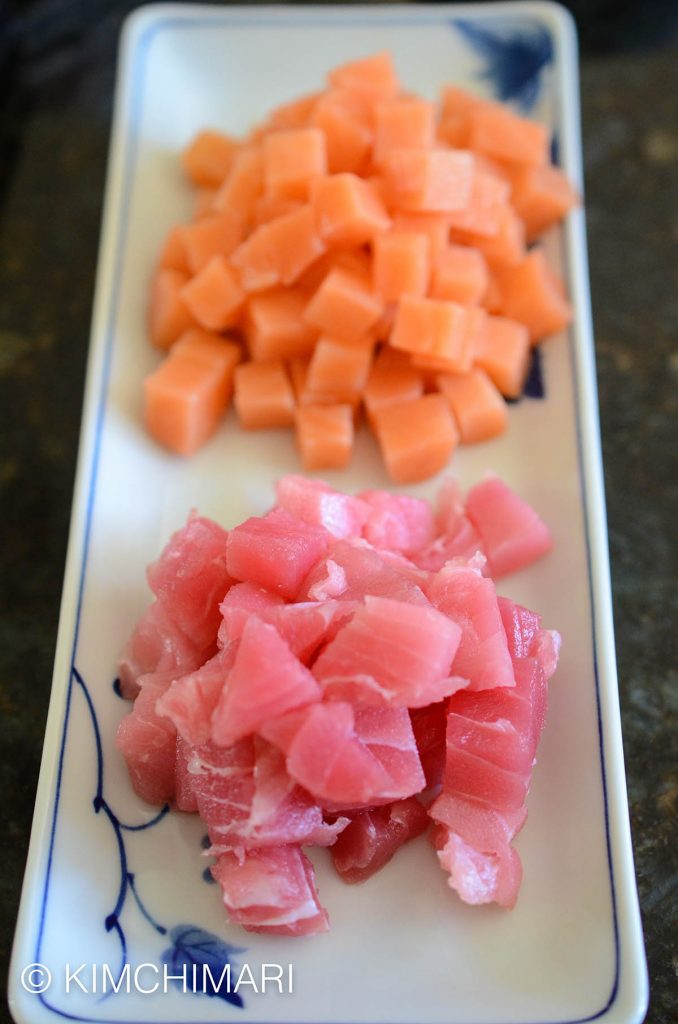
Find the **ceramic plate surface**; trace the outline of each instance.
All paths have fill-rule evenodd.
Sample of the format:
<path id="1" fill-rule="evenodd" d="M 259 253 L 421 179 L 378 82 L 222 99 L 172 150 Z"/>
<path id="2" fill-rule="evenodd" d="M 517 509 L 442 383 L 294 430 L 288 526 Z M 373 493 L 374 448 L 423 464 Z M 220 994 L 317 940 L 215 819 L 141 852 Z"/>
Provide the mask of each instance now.
<path id="1" fill-rule="evenodd" d="M 180 461 L 156 448 L 140 428 L 141 380 L 158 360 L 145 339 L 144 314 L 149 273 L 167 227 L 190 215 L 192 199 L 178 168 L 177 153 L 201 126 L 241 133 L 278 103 L 320 87 L 330 66 L 384 48 L 392 51 L 404 86 L 434 99 L 443 83 L 460 83 L 506 101 L 550 126 L 557 160 L 576 182 L 581 178 L 576 42 L 568 14 L 548 3 L 491 5 L 298 8 L 151 6 L 129 20 L 122 44 L 80 457 L 52 693 L 32 839 L 11 971 L 11 1008 L 17 1021 L 243 1022 L 465 1024 L 642 1020 L 646 1004 L 645 967 L 630 844 L 619 723 L 583 220 L 581 210 L 547 240 L 550 256 L 566 277 L 576 312 L 572 329 L 545 344 L 533 394 L 511 408 L 510 429 L 502 439 L 459 452 L 453 468 L 466 488 L 493 469 L 535 506 L 554 531 L 555 550 L 539 564 L 502 582 L 501 592 L 542 612 L 545 625 L 562 631 L 563 657 L 551 687 L 549 716 L 529 797 L 529 822 L 516 841 L 526 874 L 515 910 L 464 906 L 449 889 L 427 842 L 411 843 L 380 873 L 363 886 L 347 887 L 334 876 L 323 850 L 315 857 L 320 893 L 333 921 L 330 934 L 305 941 L 257 936 L 226 923 L 217 887 L 206 880 L 202 827 L 191 815 L 154 813 L 134 795 L 112 739 L 127 706 L 112 689 L 117 655 L 149 598 L 143 570 L 193 506 L 228 527 L 272 505 L 274 480 L 298 467 L 291 432 L 244 434 L 230 419 L 211 444 L 190 461 Z M 373 441 L 361 431 L 351 469 L 326 478 L 347 490 L 388 485 Z M 232 982 L 213 997 L 191 991 L 191 965 L 208 963 L 215 977 L 229 964 Z M 284 968 L 282 992 L 270 980 L 262 993 L 262 964 Z M 436 481 L 408 491 L 431 498 Z M 162 964 L 188 982 L 165 981 Z"/>

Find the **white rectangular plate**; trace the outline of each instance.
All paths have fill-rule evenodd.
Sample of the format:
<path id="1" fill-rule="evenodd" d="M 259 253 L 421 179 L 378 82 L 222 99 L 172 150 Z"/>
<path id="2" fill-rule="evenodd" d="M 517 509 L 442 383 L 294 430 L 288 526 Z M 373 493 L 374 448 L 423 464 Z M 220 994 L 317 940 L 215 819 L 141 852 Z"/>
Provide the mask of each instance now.
<path id="1" fill-rule="evenodd" d="M 432 98 L 451 81 L 506 99 L 544 121 L 555 135 L 560 162 L 573 180 L 581 182 L 576 43 L 570 16 L 550 3 L 505 3 L 496 5 L 293 8 L 153 6 L 134 13 L 125 30 L 121 54 L 79 466 L 50 709 L 32 838 L 11 972 L 11 1009 L 17 1021 L 198 1021 L 471 1024 L 642 1020 L 646 1005 L 646 977 L 627 816 L 614 655 L 583 218 L 581 209 L 547 239 L 550 256 L 565 274 L 576 311 L 572 329 L 547 343 L 543 351 L 544 399 L 526 399 L 512 408 L 508 433 L 499 440 L 459 452 L 453 468 L 466 487 L 492 468 L 535 505 L 554 532 L 556 550 L 540 564 L 506 581 L 503 592 L 535 609 L 564 636 L 563 658 L 551 688 L 549 717 L 529 798 L 529 822 L 517 841 L 526 874 L 516 910 L 465 906 L 449 891 L 429 843 L 413 842 L 367 884 L 347 888 L 329 869 L 326 854 L 316 857 L 320 892 L 333 922 L 330 934 L 305 941 L 255 936 L 226 923 L 217 887 L 204 881 L 200 822 L 175 812 L 152 824 L 153 812 L 134 795 L 112 738 L 127 708 L 111 688 L 117 655 L 149 598 L 142 571 L 193 506 L 229 527 L 272 504 L 274 479 L 298 468 L 291 432 L 241 433 L 231 420 L 197 457 L 183 462 L 157 449 L 140 427 L 141 380 L 158 359 L 144 337 L 144 310 L 149 275 L 166 228 L 190 214 L 191 197 L 179 169 L 177 152 L 204 125 L 242 133 L 274 105 L 320 87 L 330 66 L 383 48 L 392 51 L 404 86 Z M 215 966 L 221 956 L 249 966 L 259 989 L 261 963 L 293 965 L 293 993 L 241 987 L 242 1007 L 163 983 L 163 952 L 183 943 L 184 952 Z M 346 490 L 388 485 L 373 440 L 361 431 L 351 469 L 328 478 Z M 123 962 L 131 964 L 131 991 L 109 992 Z M 431 497 L 435 481 L 409 491 Z"/>

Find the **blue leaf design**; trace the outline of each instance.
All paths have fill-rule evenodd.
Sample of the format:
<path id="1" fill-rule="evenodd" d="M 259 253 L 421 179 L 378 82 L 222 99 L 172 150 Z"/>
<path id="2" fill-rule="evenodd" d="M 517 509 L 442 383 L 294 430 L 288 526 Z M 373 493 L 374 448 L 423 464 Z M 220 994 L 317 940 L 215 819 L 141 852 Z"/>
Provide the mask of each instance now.
<path id="1" fill-rule="evenodd" d="M 541 72 L 553 59 L 553 47 L 551 35 L 543 25 L 536 23 L 526 24 L 521 28 L 500 24 L 490 29 L 480 22 L 457 18 L 452 20 L 453 25 L 471 45 L 483 60 L 485 66 L 479 77 L 492 83 L 494 93 L 501 101 L 514 101 L 527 113 L 534 107 L 541 89 Z"/>
<path id="2" fill-rule="evenodd" d="M 220 938 L 205 930 L 192 925 L 182 924 L 171 929 L 170 936 L 173 944 L 161 953 L 161 959 L 167 966 L 170 974 L 181 974 L 185 968 L 187 979 L 192 979 L 193 966 L 196 966 L 197 984 L 196 991 L 200 994 L 219 998 L 236 1006 L 242 1008 L 244 1004 L 242 998 L 237 992 L 230 992 L 226 974 L 220 984 L 222 973 L 228 965 L 234 966 L 233 957 L 245 949 L 223 942 Z M 186 991 L 194 991 L 187 980 Z M 182 979 L 176 979 L 176 985 L 182 986 Z"/>

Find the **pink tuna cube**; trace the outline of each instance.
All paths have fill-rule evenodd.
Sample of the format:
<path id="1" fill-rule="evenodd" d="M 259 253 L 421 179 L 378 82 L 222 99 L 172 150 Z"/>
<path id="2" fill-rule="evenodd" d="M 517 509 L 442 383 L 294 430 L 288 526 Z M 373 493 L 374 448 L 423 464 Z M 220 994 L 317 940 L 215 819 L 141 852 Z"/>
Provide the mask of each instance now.
<path id="1" fill-rule="evenodd" d="M 148 567 L 147 574 L 149 585 L 168 616 L 202 650 L 215 642 L 220 619 L 219 605 L 233 581 L 227 569 L 227 532 L 209 519 L 192 514 L 184 527 L 174 533 L 157 561 Z"/>
<path id="2" fill-rule="evenodd" d="M 145 674 L 176 670 L 177 676 L 200 666 L 209 655 L 211 649 L 205 650 L 190 637 L 185 634 L 169 616 L 160 602 L 155 600 L 140 618 L 119 660 L 118 667 L 121 695 L 127 699 L 134 699 L 139 691 L 139 678 Z"/>
<path id="3" fill-rule="evenodd" d="M 329 930 L 328 914 L 320 904 L 315 887 L 313 866 L 297 846 L 283 846 L 248 851 L 242 857 L 229 852 L 220 855 L 212 869 L 212 874 L 221 887 L 225 906 L 231 920 L 250 931 L 281 935 L 296 935 L 315 934 Z"/>
<path id="4" fill-rule="evenodd" d="M 141 687 L 131 712 L 124 717 L 118 727 L 115 740 L 116 746 L 126 760 L 131 782 L 136 794 L 150 804 L 160 805 L 174 799 L 175 791 L 176 745 L 176 730 L 172 722 L 156 714 L 156 702 L 169 686 L 173 677 L 172 672 L 151 674 L 141 677 Z"/>
<path id="5" fill-rule="evenodd" d="M 220 651 L 200 668 L 173 680 L 166 692 L 158 699 L 156 706 L 157 714 L 171 721 L 182 738 L 191 745 L 205 744 L 209 739 L 211 730 L 211 719 L 227 677 L 235 659 L 235 650 L 228 648 Z"/>
<path id="6" fill-rule="evenodd" d="M 262 517 L 252 517 L 230 532 L 227 547 L 227 563 L 230 574 L 238 580 L 249 580 L 289 599 L 295 597 L 304 578 L 325 553 L 328 545 L 329 535 L 322 527 L 313 526 L 292 515 L 284 509 L 277 508 Z"/>
<path id="7" fill-rule="evenodd" d="M 241 737 L 255 732 L 263 722 L 321 698 L 321 690 L 311 673 L 295 656 L 275 628 L 252 615 L 245 625 L 233 664 L 212 716 L 211 738 L 216 743 L 227 747 Z"/>
<path id="8" fill-rule="evenodd" d="M 277 504 L 296 517 L 312 525 L 321 526 L 333 537 L 339 539 L 360 536 L 362 527 L 369 514 L 369 509 L 361 499 L 336 491 L 324 482 L 297 475 L 288 475 L 281 478 L 276 485 Z"/>
<path id="9" fill-rule="evenodd" d="M 387 864 L 402 845 L 425 832 L 430 822 L 426 810 L 414 796 L 382 807 L 369 808 L 354 815 L 331 849 L 333 863 L 342 880 L 348 883 L 360 882 L 370 877 Z"/>
<path id="10" fill-rule="evenodd" d="M 435 529 L 433 513 L 428 502 L 412 497 L 394 494 L 381 490 L 367 490 L 358 495 L 371 509 L 363 528 L 363 535 L 368 542 L 378 549 L 383 548 L 409 555 L 413 555 L 433 540 Z"/>
<path id="11" fill-rule="evenodd" d="M 452 668 L 455 673 L 469 680 L 469 689 L 476 690 L 514 685 L 513 669 L 493 581 L 484 577 L 474 568 L 450 564 L 439 571 L 425 590 L 433 605 L 460 626 L 461 637 Z"/>
<path id="12" fill-rule="evenodd" d="M 494 902 L 508 909 L 514 907 L 522 878 L 522 866 L 517 852 L 509 845 L 497 853 L 484 853 L 475 849 L 454 833 L 449 832 L 440 825 L 434 840 L 441 866 L 449 873 L 448 885 L 455 890 L 464 902 L 475 905 Z"/>
<path id="13" fill-rule="evenodd" d="M 553 545 L 551 533 L 533 508 L 498 478 L 492 477 L 475 486 L 469 491 L 466 501 L 466 512 L 474 524 L 481 538 L 492 576 L 497 578 L 519 570 L 532 563 L 550 551 Z"/>
<path id="14" fill-rule="evenodd" d="M 459 681 L 450 679 L 450 667 L 460 641 L 461 629 L 450 619 L 430 606 L 416 605 L 381 597 L 367 596 L 364 604 L 319 656 L 313 667 L 314 676 L 323 684 L 325 692 L 339 698 L 344 694 L 368 703 L 387 703 L 397 707 L 420 707 L 439 700 L 459 688 Z"/>

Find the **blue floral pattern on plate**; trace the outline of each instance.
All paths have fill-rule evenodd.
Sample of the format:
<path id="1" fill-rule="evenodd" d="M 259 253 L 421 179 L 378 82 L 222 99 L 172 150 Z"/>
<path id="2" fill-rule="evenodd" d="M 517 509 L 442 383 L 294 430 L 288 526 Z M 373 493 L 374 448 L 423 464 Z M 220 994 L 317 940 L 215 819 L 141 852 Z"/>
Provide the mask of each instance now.
<path id="1" fill-rule="evenodd" d="M 542 90 L 542 71 L 553 62 L 553 45 L 550 33 L 541 23 L 527 22 L 517 28 L 514 20 L 510 24 L 493 21 L 493 27 L 489 28 L 483 21 L 473 21 L 462 18 L 454 18 L 451 23 L 482 59 L 484 66 L 478 77 L 489 82 L 497 99 L 506 102 L 514 102 L 526 113 L 533 109 Z"/>

